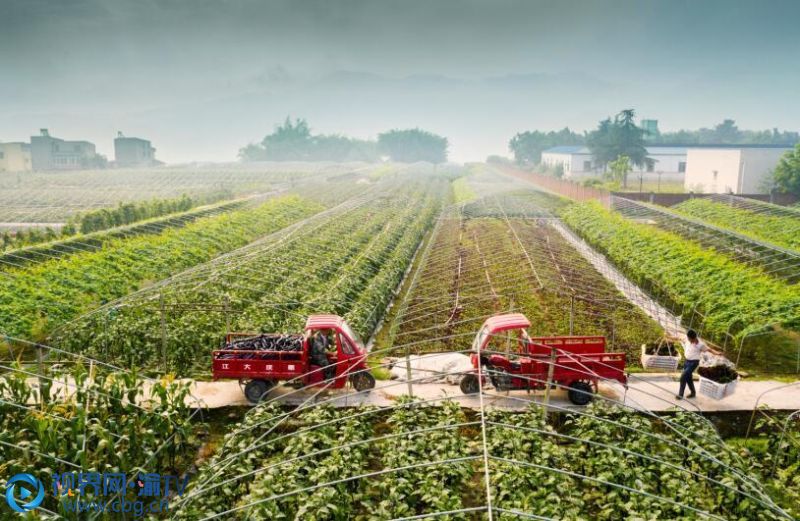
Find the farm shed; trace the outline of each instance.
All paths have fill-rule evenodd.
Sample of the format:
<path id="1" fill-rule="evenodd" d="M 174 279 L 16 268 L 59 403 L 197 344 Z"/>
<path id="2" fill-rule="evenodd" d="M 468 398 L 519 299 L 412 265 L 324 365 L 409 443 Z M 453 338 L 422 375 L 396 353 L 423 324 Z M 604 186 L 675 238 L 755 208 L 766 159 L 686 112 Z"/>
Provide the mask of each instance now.
<path id="1" fill-rule="evenodd" d="M 781 157 L 790 147 L 783 145 L 718 145 L 714 146 L 688 148 L 686 177 L 684 183 L 687 190 L 706 193 L 727 193 L 742 194 L 765 193 L 769 192 L 768 183 L 772 171 Z"/>
<path id="2" fill-rule="evenodd" d="M 655 180 L 659 178 L 664 182 L 683 182 L 686 165 L 687 148 L 680 146 L 648 146 L 647 149 L 649 158 L 653 160 L 653 165 L 640 167 L 634 165 L 630 175 L 630 179 L 637 178 L 643 173 L 643 180 Z M 544 151 L 542 155 L 542 164 L 553 167 L 560 164 L 563 168 L 565 178 L 579 180 L 596 176 L 602 173 L 602 165 L 595 164 L 589 148 L 584 146 L 557 146 Z"/>

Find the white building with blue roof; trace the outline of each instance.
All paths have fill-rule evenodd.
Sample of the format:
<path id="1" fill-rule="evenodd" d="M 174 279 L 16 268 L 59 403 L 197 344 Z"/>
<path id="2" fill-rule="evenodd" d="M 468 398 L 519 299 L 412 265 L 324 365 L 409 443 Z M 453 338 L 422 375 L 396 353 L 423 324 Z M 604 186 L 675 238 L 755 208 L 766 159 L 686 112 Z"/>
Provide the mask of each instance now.
<path id="1" fill-rule="evenodd" d="M 687 160 L 687 146 L 647 146 L 648 158 L 653 160 L 652 164 L 648 166 L 638 167 L 634 165 L 628 179 L 637 179 L 641 177 L 645 180 L 654 180 L 659 179 L 664 182 L 684 182 Z M 584 146 L 558 146 L 542 151 L 541 163 L 551 168 L 561 165 L 565 178 L 579 180 L 600 175 L 603 170 L 602 166 L 595 163 L 588 147 Z"/>

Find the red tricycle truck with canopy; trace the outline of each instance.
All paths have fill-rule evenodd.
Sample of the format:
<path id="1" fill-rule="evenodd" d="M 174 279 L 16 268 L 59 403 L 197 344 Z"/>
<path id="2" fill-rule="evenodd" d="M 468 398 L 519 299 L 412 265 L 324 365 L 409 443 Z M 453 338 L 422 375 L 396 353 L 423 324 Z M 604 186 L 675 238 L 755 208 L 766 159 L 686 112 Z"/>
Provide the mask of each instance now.
<path id="1" fill-rule="evenodd" d="M 530 337 L 526 331 L 532 323 L 520 312 L 489 317 L 484 323 L 473 341 L 471 359 L 474 370 L 463 377 L 460 384 L 461 390 L 466 394 L 478 393 L 487 380 L 499 391 L 546 389 L 549 381 L 551 388 L 567 389 L 570 402 L 577 405 L 586 405 L 592 400 L 600 380 L 615 380 L 626 386 L 627 380 L 625 372 L 625 353 L 606 352 L 606 339 L 601 336 L 574 336 Z"/>

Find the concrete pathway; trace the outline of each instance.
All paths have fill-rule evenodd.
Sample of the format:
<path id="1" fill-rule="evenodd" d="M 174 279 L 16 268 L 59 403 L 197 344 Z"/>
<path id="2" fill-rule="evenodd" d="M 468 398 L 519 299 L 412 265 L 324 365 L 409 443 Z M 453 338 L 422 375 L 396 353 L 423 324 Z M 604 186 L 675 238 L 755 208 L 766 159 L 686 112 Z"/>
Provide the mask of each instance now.
<path id="1" fill-rule="evenodd" d="M 800 410 L 800 381 L 790 384 L 773 380 L 757 381 L 740 380 L 734 394 L 721 400 L 716 400 L 700 395 L 694 399 L 675 400 L 675 395 L 678 387 L 677 374 L 647 373 L 632 376 L 627 389 L 617 383 L 601 383 L 599 399 L 619 403 L 638 410 L 665 411 L 677 407 L 693 411 L 750 411 L 759 404 L 778 410 Z M 391 406 L 400 397 L 408 394 L 408 383 L 401 380 L 377 381 L 376 388 L 367 393 L 359 393 L 350 388 L 339 390 L 304 389 L 300 390 L 278 385 L 268 397 L 289 405 L 330 403 L 338 408 L 362 405 Z M 191 392 L 185 403 L 192 407 L 203 406 L 212 409 L 224 407 L 250 406 L 238 381 L 200 381 L 180 380 L 191 383 Z M 480 409 L 479 395 L 464 395 L 457 385 L 443 383 L 412 383 L 412 389 L 415 396 L 433 403 L 444 398 L 456 400 L 465 407 Z M 498 392 L 490 388 L 484 394 L 484 405 L 489 408 L 522 410 L 532 402 L 543 403 L 544 391 L 528 393 L 522 391 Z M 550 404 L 557 409 L 581 409 L 568 401 L 565 391 L 553 390 L 550 397 Z M 52 390 L 63 399 L 68 399 L 74 388 L 74 382 L 55 381 Z M 149 385 L 145 384 L 145 391 L 139 402 L 145 402 L 149 394 Z M 34 389 L 39 384 L 34 377 L 28 382 Z"/>
<path id="2" fill-rule="evenodd" d="M 643 312 L 660 324 L 667 334 L 672 337 L 683 337 L 686 330 L 681 323 L 681 318 L 676 316 L 646 293 L 609 262 L 606 257 L 595 250 L 586 242 L 559 220 L 554 220 L 551 224 L 563 237 L 571 245 L 609 281 L 633 304 L 640 308 Z"/>
<path id="3" fill-rule="evenodd" d="M 627 390 L 620 384 L 600 383 L 600 399 L 617 402 L 638 410 L 663 411 L 678 407 L 694 411 L 750 411 L 758 404 L 781 410 L 800 410 L 800 381 L 785 389 L 786 383 L 775 381 L 740 381 L 734 394 L 721 400 L 716 400 L 700 395 L 694 399 L 676 400 L 675 395 L 678 389 L 677 374 L 640 374 L 631 379 Z M 319 392 L 319 389 L 296 390 L 284 387 L 276 387 L 269 396 L 289 405 L 296 405 L 325 402 L 340 407 L 361 405 L 390 406 L 401 396 L 408 394 L 408 384 L 402 380 L 377 381 L 376 388 L 367 394 L 348 389 Z M 249 405 L 237 382 L 222 381 L 218 382 L 194 382 L 191 393 L 209 408 Z M 477 395 L 464 396 L 457 385 L 443 383 L 412 384 L 413 394 L 423 400 L 454 399 L 466 407 L 480 409 L 480 401 Z M 531 402 L 542 403 L 545 392 L 533 392 L 529 394 L 523 391 L 497 392 L 488 388 L 484 397 L 484 404 L 488 407 L 512 409 L 523 409 Z M 564 391 L 551 391 L 550 403 L 556 408 L 581 408 L 570 403 Z"/>

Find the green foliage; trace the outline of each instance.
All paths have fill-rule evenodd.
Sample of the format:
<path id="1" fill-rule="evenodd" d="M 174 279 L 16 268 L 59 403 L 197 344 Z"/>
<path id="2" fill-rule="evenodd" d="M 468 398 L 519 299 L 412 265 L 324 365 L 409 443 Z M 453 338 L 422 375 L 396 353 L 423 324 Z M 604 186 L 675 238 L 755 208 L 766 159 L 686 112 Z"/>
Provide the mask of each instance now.
<path id="1" fill-rule="evenodd" d="M 60 511 L 51 489 L 51 472 L 124 472 L 130 477 L 139 472 L 158 472 L 180 476 L 191 464 L 200 443 L 199 436 L 204 428 L 201 423 L 190 421 L 190 411 L 184 402 L 190 387 L 167 378 L 147 385 L 133 373 L 106 374 L 95 369 L 78 365 L 69 371 L 49 374 L 50 378 L 72 382 L 68 388 L 71 398 L 65 401 L 63 389 L 58 389 L 46 379 L 43 389 L 45 403 L 27 410 L 10 404 L 36 404 L 39 396 L 31 388 L 25 373 L 14 371 L 0 375 L 0 394 L 5 401 L 0 403 L 0 471 L 0 481 L 4 482 L 16 473 L 27 472 L 35 474 L 47 488 L 43 507 L 60 513 L 67 519 L 80 519 L 78 515 Z M 83 499 L 92 500 L 91 494 Z"/>
<path id="2" fill-rule="evenodd" d="M 566 127 L 559 131 L 551 131 L 547 132 L 539 131 L 527 131 L 516 134 L 509 142 L 509 149 L 514 155 L 516 163 L 521 164 L 535 165 L 541 163 L 541 153 L 546 149 L 557 146 L 577 145 L 581 145 L 585 144 L 585 137 L 570 130 Z"/>
<path id="3" fill-rule="evenodd" d="M 774 180 L 776 188 L 781 192 L 793 194 L 800 197 L 800 143 L 798 143 L 793 150 L 787 151 L 776 166 L 774 172 Z"/>
<path id="4" fill-rule="evenodd" d="M 557 424 L 550 424 L 537 404 L 522 412 L 495 410 L 486 411 L 487 469 L 482 459 L 483 436 L 477 413 L 465 413 L 455 402 L 443 401 L 440 406 L 428 406 L 403 397 L 391 409 L 351 408 L 336 410 L 324 406 L 287 414 L 272 406 L 255 409 L 239 428 L 232 427 L 219 454 L 193 480 L 186 500 L 171 505 L 176 519 L 190 520 L 237 507 L 230 519 L 293 519 L 374 521 L 418 516 L 486 505 L 485 473 L 488 469 L 493 508 L 556 519 L 585 520 L 650 519 L 705 519 L 705 513 L 721 518 L 771 521 L 781 519 L 747 463 L 725 445 L 709 422 L 698 415 L 683 412 L 660 418 L 598 403 L 576 414 L 568 414 Z M 453 513 L 442 518 L 463 520 L 479 518 L 473 513 Z M 504 521 L 524 517 L 495 510 L 495 517 Z"/>
<path id="5" fill-rule="evenodd" d="M 186 195 L 177 198 L 167 199 L 156 199 L 145 201 L 120 203 L 116 208 L 103 208 L 83 213 L 77 214 L 70 219 L 68 226 L 84 234 L 107 229 L 174 213 L 183 212 L 200 205 L 212 203 L 233 196 L 229 190 L 221 190 L 201 197 L 190 197 Z"/>
<path id="6" fill-rule="evenodd" d="M 444 137 L 416 128 L 403 130 L 395 129 L 379 134 L 378 139 L 378 146 L 382 153 L 388 155 L 393 161 L 409 163 L 424 161 L 436 164 L 446 162 L 447 158 L 448 140 Z"/>
<path id="7" fill-rule="evenodd" d="M 380 320 L 422 237 L 436 215 L 446 182 L 427 180 L 423 183 L 407 183 L 404 188 L 359 207 L 326 219 L 309 233 L 261 250 L 246 250 L 227 258 L 226 263 L 210 265 L 208 280 L 203 285 L 168 284 L 157 293 L 147 292 L 122 302 L 116 307 L 86 316 L 61 330 L 55 339 L 60 347 L 115 362 L 126 367 L 134 366 L 152 369 L 162 365 L 162 341 L 166 346 L 168 368 L 181 372 L 196 368 L 206 373 L 210 368 L 210 350 L 217 347 L 228 326 L 234 331 L 300 331 L 304 317 L 311 313 L 330 312 L 345 316 L 352 327 L 363 337 L 369 337 Z M 289 212 L 286 208 L 272 216 L 263 216 L 255 221 L 260 227 L 277 226 L 282 215 L 285 223 Z M 216 306 L 217 312 L 192 310 L 186 303 Z M 300 199 L 291 199 L 296 211 Z M 160 303 L 162 296 L 165 309 L 162 317 Z"/>
<path id="8" fill-rule="evenodd" d="M 0 240 L 0 251 L 16 249 L 66 238 L 79 234 L 87 234 L 181 212 L 186 212 L 193 208 L 232 197 L 230 190 L 220 190 L 196 197 L 190 197 L 186 195 L 176 198 L 119 203 L 117 207 L 93 210 L 73 215 L 58 232 L 48 226 L 43 229 L 34 227 L 17 231 L 13 233 L 5 231 Z"/>
<path id="9" fill-rule="evenodd" d="M 783 414 L 762 407 L 753 431 L 756 436 L 747 440 L 733 439 L 729 443 L 736 448 L 743 459 L 749 462 L 753 471 L 780 505 L 796 518 L 800 515 L 800 419 L 796 416 L 790 419 Z"/>
<path id="10" fill-rule="evenodd" d="M 239 150 L 239 157 L 244 161 L 377 161 L 379 157 L 376 143 L 372 141 L 360 140 L 338 135 L 313 135 L 306 120 L 297 118 L 293 123 L 288 116 L 283 124 L 276 127 L 272 134 L 266 135 L 260 144 L 251 144 Z"/>
<path id="11" fill-rule="evenodd" d="M 575 300 L 573 327 L 576 334 L 603 335 L 614 341 L 614 350 L 629 352 L 629 363 L 638 363 L 641 344 L 661 338 L 663 333 L 660 327 L 634 306 L 624 303 L 616 288 L 599 273 L 551 226 L 531 219 L 518 219 L 517 207 L 505 201 L 501 204 L 510 220 L 483 218 L 479 200 L 465 206 L 464 213 L 473 217 L 463 220 L 447 219 L 440 225 L 438 233 L 431 239 L 433 252 L 421 266 L 417 282 L 406 299 L 410 310 L 400 314 L 399 324 L 393 331 L 393 346 L 410 345 L 414 352 L 460 351 L 468 349 L 475 333 L 487 316 L 511 310 L 525 314 L 532 322 L 531 335 L 565 335 L 570 333 L 570 278 L 580 273 L 581 284 L 592 285 L 591 298 L 580 298 Z M 519 196 L 521 208 L 529 211 L 533 205 L 555 212 L 564 202 L 537 192 L 528 199 Z M 534 263 L 534 273 L 509 226 L 513 228 Z M 459 306 L 455 307 L 454 294 L 457 290 Z M 620 304 L 607 306 L 616 299 Z"/>
<path id="12" fill-rule="evenodd" d="M 800 218 L 754 212 L 702 198 L 692 198 L 671 208 L 680 213 L 691 217 L 698 218 L 723 228 L 763 241 L 800 251 Z"/>
<path id="13" fill-rule="evenodd" d="M 159 280 L 244 245 L 259 237 L 274 231 L 300 218 L 320 210 L 318 206 L 293 195 L 271 200 L 255 208 L 241 210 L 217 216 L 200 219 L 182 228 L 168 229 L 156 236 L 144 236 L 112 240 L 100 250 L 81 253 L 20 269 L 8 270 L 9 276 L 0 278 L 0 322 L 3 331 L 10 336 L 30 338 L 37 321 L 46 320 L 50 330 L 104 303 L 123 296 L 139 288 L 148 281 Z"/>
<path id="14" fill-rule="evenodd" d="M 459 204 L 466 203 L 475 200 L 477 196 L 468 181 L 467 177 L 460 177 L 452 183 L 452 187 L 454 196 L 454 203 Z"/>
<path id="15" fill-rule="evenodd" d="M 633 109 L 626 109 L 617 114 L 613 121 L 609 118 L 600 122 L 597 129 L 588 135 L 587 144 L 594 158 L 595 164 L 604 165 L 616 160 L 621 156 L 626 156 L 633 165 L 643 167 L 653 162 L 647 156 L 644 137 L 646 132 L 636 125 L 634 120 L 635 114 Z"/>
<path id="16" fill-rule="evenodd" d="M 657 145 L 739 144 L 768 144 L 781 145 L 786 144 L 790 145 L 800 142 L 800 133 L 791 131 L 781 131 L 777 129 L 757 131 L 739 129 L 734 120 L 726 119 L 712 128 L 701 128 L 697 130 L 681 130 L 673 132 L 663 132 L 650 140 L 650 144 Z"/>
<path id="17" fill-rule="evenodd" d="M 800 287 L 782 284 L 756 268 L 740 264 L 719 253 L 704 248 L 675 234 L 658 229 L 646 224 L 635 223 L 605 209 L 595 202 L 568 207 L 563 213 L 564 220 L 589 242 L 605 254 L 635 282 L 651 290 L 654 295 L 665 303 L 678 305 L 678 313 L 688 318 L 694 310 L 704 318 L 701 324 L 703 333 L 721 344 L 725 342 L 727 331 L 738 338 L 771 325 L 780 325 L 789 330 L 800 331 Z M 781 356 L 776 352 L 770 356 Z"/>
<path id="18" fill-rule="evenodd" d="M 629 156 L 621 155 L 609 163 L 608 177 L 615 183 L 621 184 L 623 187 L 627 187 L 627 181 L 628 175 L 632 169 Z"/>

